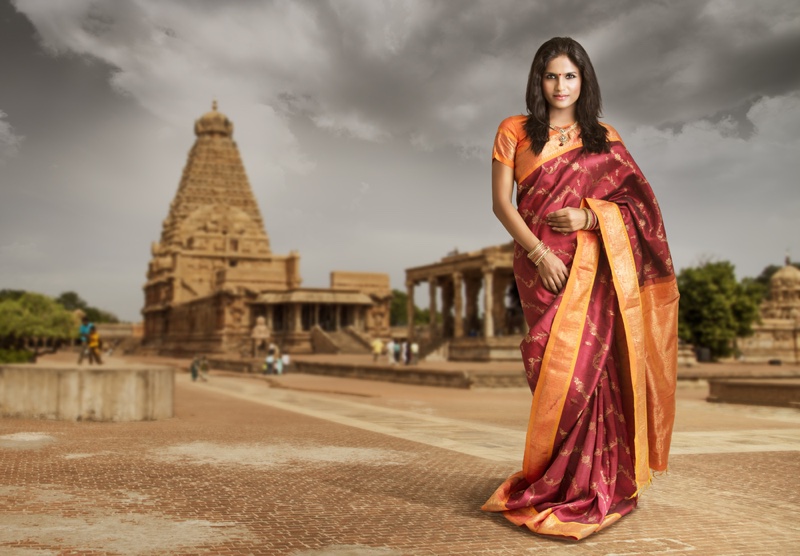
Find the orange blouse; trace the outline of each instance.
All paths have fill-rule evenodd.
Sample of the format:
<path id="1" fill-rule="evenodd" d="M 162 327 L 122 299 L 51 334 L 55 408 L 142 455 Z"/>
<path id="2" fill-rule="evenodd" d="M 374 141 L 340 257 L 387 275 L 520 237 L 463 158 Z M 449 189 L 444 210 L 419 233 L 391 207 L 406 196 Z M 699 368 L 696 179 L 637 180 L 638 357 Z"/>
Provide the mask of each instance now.
<path id="1" fill-rule="evenodd" d="M 539 155 L 535 154 L 530 148 L 531 143 L 524 129 L 527 115 L 516 115 L 504 119 L 499 126 L 495 139 L 493 150 L 493 160 L 497 160 L 513 169 L 516 183 L 519 184 L 543 163 L 563 153 L 582 145 L 579 132 L 572 132 L 568 141 L 561 145 L 556 131 L 550 130 L 549 140 Z M 609 141 L 623 142 L 616 130 L 608 124 L 601 122 L 603 126 L 607 128 Z"/>

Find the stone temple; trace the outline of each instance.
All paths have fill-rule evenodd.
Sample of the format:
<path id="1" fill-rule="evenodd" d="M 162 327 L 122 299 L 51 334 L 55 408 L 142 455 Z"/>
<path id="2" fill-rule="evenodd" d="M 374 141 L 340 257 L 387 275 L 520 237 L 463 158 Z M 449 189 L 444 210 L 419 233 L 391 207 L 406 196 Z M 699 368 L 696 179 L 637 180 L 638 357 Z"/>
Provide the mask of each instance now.
<path id="1" fill-rule="evenodd" d="M 769 292 L 767 298 L 760 307 L 761 322 L 753 326 L 754 333 L 751 337 L 737 339 L 737 346 L 742 353 L 744 360 L 754 362 L 763 362 L 771 360 L 779 360 L 785 363 L 800 363 L 800 273 L 800 269 L 791 264 L 790 259 L 787 257 L 785 266 L 777 271 L 771 278 Z"/>
<path id="2" fill-rule="evenodd" d="M 332 272 L 329 288 L 301 288 L 300 255 L 296 251 L 283 256 L 272 252 L 262 217 L 248 181 L 233 135 L 233 124 L 213 103 L 212 109 L 195 122 L 196 140 L 189 153 L 179 186 L 162 229 L 160 241 L 153 243 L 144 292 L 144 346 L 163 354 L 204 353 L 254 355 L 254 337 L 261 343 L 266 339 L 293 353 L 305 353 L 324 347 L 325 351 L 349 351 L 344 346 L 365 346 L 370 336 L 389 335 L 389 309 L 391 293 L 388 274 L 349 272 Z"/>

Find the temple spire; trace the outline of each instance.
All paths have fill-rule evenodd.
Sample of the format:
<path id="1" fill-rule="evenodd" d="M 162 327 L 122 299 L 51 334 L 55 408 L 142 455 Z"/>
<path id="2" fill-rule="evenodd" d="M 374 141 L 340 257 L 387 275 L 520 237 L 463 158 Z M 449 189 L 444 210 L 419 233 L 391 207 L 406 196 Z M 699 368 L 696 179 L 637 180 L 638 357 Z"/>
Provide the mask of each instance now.
<path id="1" fill-rule="evenodd" d="M 196 141 L 189 154 L 178 189 L 171 205 L 170 212 L 164 224 L 161 240 L 162 245 L 182 244 L 184 240 L 180 231 L 189 217 L 200 209 L 208 210 L 222 206 L 240 211 L 247 216 L 254 226 L 252 232 L 260 242 L 259 252 L 269 253 L 269 242 L 258 205 L 252 191 L 236 144 L 232 139 L 233 125 L 226 115 L 217 111 L 217 102 L 215 98 L 212 102 L 212 110 L 199 118 L 195 123 Z"/>

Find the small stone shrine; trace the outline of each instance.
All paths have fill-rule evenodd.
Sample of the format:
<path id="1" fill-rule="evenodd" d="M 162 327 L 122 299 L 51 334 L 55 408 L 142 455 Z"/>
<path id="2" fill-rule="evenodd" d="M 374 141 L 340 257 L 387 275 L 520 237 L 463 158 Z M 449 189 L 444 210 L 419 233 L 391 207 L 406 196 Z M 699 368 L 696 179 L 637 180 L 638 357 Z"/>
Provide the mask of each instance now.
<path id="1" fill-rule="evenodd" d="M 189 354 L 193 353 L 250 355 L 268 339 L 293 354 L 312 351 L 312 329 L 321 334 L 348 331 L 357 338 L 388 334 L 391 292 L 388 274 L 332 272 L 330 288 L 300 288 L 300 255 L 296 251 L 283 256 L 272 253 L 262 217 L 248 181 L 233 135 L 233 124 L 213 103 L 212 110 L 195 122 L 196 141 L 189 153 L 179 186 L 163 225 L 160 241 L 153 244 L 144 292 L 144 345 L 162 354 Z"/>
<path id="2" fill-rule="evenodd" d="M 754 334 L 750 337 L 737 339 L 738 347 L 745 361 L 752 362 L 764 362 L 772 360 L 779 360 L 784 363 L 800 363 L 800 357 L 800 286 L 800 270 L 793 265 L 787 257 L 785 266 L 777 271 L 770 280 L 770 288 L 767 298 L 760 307 L 761 323 L 753 325 Z"/>

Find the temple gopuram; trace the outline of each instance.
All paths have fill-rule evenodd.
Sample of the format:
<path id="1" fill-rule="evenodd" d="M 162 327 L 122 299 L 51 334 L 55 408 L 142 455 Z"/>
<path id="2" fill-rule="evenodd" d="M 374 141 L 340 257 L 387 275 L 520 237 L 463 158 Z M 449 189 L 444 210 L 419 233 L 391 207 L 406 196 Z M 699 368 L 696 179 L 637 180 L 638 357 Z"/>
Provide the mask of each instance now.
<path id="1" fill-rule="evenodd" d="M 300 255 L 295 251 L 283 256 L 272 253 L 262 217 L 250 186 L 233 134 L 233 123 L 219 111 L 215 100 L 211 110 L 195 122 L 196 140 L 189 153 L 179 186 L 162 229 L 160 241 L 153 244 L 144 292 L 144 345 L 162 354 L 204 353 L 255 355 L 254 338 L 275 343 L 290 353 L 307 353 L 319 348 L 328 352 L 348 351 L 338 345 L 366 347 L 371 336 L 388 336 L 391 292 L 388 274 L 349 272 L 331 272 L 330 288 L 301 288 Z"/>
<path id="2" fill-rule="evenodd" d="M 737 339 L 737 346 L 746 362 L 766 362 L 772 360 L 778 360 L 785 363 L 800 363 L 800 283 L 800 269 L 792 265 L 788 256 L 785 266 L 777 271 L 771 278 L 769 292 L 766 300 L 761 305 L 760 310 L 761 322 L 753 325 L 753 336 Z"/>

